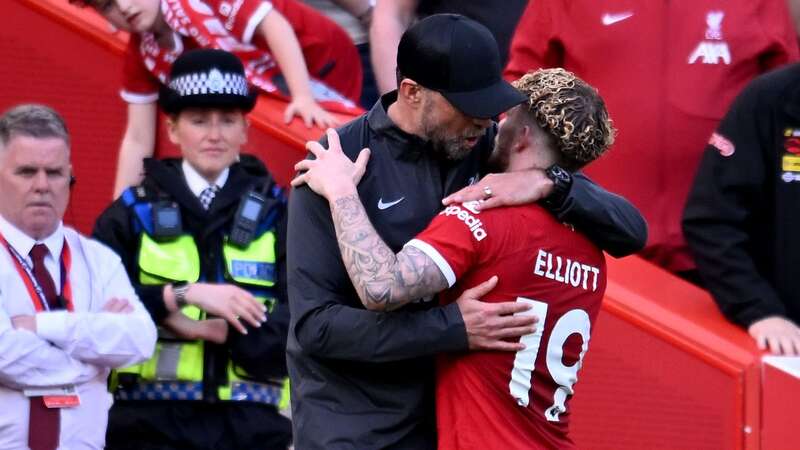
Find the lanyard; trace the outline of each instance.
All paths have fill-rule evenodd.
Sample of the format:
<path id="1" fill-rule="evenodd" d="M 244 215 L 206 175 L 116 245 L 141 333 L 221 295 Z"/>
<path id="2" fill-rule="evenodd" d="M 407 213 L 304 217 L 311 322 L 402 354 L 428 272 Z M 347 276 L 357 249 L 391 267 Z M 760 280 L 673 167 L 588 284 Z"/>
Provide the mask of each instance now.
<path id="1" fill-rule="evenodd" d="M 33 274 L 33 270 L 24 257 L 17 252 L 0 233 L 0 243 L 4 244 L 7 249 L 12 256 L 17 270 L 25 285 L 31 299 L 37 312 L 45 311 L 49 311 L 50 309 L 43 290 Z M 65 237 L 59 262 L 61 275 L 60 279 L 61 283 L 61 295 L 59 296 L 63 301 L 65 307 L 69 312 L 73 311 L 72 294 L 71 284 L 69 280 L 68 273 L 71 268 L 71 253 Z"/>

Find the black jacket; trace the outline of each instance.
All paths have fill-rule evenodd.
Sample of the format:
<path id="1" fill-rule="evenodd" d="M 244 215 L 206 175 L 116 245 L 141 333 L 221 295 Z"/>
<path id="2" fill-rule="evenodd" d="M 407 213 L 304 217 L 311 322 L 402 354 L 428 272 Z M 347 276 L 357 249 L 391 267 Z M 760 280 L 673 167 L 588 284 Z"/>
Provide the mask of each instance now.
<path id="1" fill-rule="evenodd" d="M 737 98 L 721 123 L 713 140 L 716 144 L 707 146 L 684 212 L 683 229 L 696 261 L 699 273 L 724 314 L 731 320 L 745 327 L 768 316 L 780 315 L 800 323 L 800 290 L 796 288 L 800 263 L 800 236 L 797 226 L 800 221 L 800 86 L 800 64 L 794 64 L 756 78 L 750 83 Z"/>
<path id="2" fill-rule="evenodd" d="M 195 237 L 201 261 L 201 279 L 216 280 L 221 263 L 223 236 L 228 233 L 242 195 L 252 188 L 274 183 L 262 162 L 252 157 L 243 155 L 240 162 L 231 166 L 228 179 L 213 201 L 208 211 L 203 209 L 197 197 L 189 190 L 182 172 L 180 159 L 157 160 L 151 159 L 145 160 L 145 178 L 142 184 L 148 197 L 156 198 L 162 194 L 180 205 L 183 229 Z M 275 289 L 276 303 L 266 322 L 257 329 L 244 322 L 249 334 L 243 335 L 229 326 L 228 341 L 222 345 L 206 342 L 204 349 L 204 400 L 214 402 L 218 385 L 227 384 L 227 363 L 230 358 L 255 379 L 260 380 L 285 376 L 285 346 L 289 318 L 287 302 L 285 260 L 286 214 L 282 212 L 275 229 L 278 240 L 276 252 L 277 281 Z M 93 235 L 116 251 L 121 257 L 138 296 L 158 324 L 167 314 L 162 294 L 163 286 L 139 285 L 138 251 L 142 235 L 133 228 L 134 214 L 121 199 L 117 199 L 97 220 Z M 204 424 L 198 421 L 194 426 L 199 434 Z M 232 402 L 230 410 L 236 408 L 238 402 Z M 262 407 L 254 403 L 244 408 Z M 273 407 L 263 406 L 278 415 Z M 192 402 L 187 402 L 186 408 L 192 409 Z M 115 408 L 127 402 L 115 403 Z M 236 421 L 243 422 L 240 417 Z"/>
<path id="3" fill-rule="evenodd" d="M 288 253 L 288 273 L 291 320 L 287 354 L 292 390 L 295 441 L 297 449 L 424 449 L 436 447 L 433 399 L 433 354 L 468 350 L 464 324 L 456 303 L 443 307 L 421 302 L 387 314 L 364 310 L 343 266 L 327 201 L 303 186 L 290 195 Z M 389 119 L 385 110 L 395 97 L 389 93 L 367 114 L 340 128 L 339 132 L 344 152 L 353 160 L 361 148 L 370 147 L 371 157 L 365 174 L 358 186 L 359 195 L 376 230 L 395 252 L 424 228 L 441 209 L 440 199 L 477 179 L 493 144 L 495 130 L 491 128 L 464 161 L 449 164 L 433 159 L 425 141 L 400 130 Z M 618 255 L 623 250 L 639 250 L 647 238 L 643 219 L 629 203 L 596 187 L 584 177 L 576 175 L 571 194 L 560 213 L 575 224 L 593 224 L 592 234 L 603 247 L 612 246 Z"/>

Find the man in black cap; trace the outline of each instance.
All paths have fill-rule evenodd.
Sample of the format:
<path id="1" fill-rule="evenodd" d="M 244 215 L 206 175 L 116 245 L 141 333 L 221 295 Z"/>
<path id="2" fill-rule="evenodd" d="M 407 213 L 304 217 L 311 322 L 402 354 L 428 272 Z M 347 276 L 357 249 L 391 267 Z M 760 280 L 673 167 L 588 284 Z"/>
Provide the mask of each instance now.
<path id="1" fill-rule="evenodd" d="M 428 297 L 391 313 L 365 311 L 343 265 L 327 201 L 304 186 L 293 191 L 289 213 L 288 268 L 291 319 L 287 350 L 291 384 L 296 446 L 303 449 L 355 448 L 361 449 L 394 448 L 423 449 L 436 447 L 433 401 L 433 354 L 474 350 L 519 351 L 521 344 L 508 341 L 533 331 L 535 318 L 513 315 L 528 308 L 515 302 L 489 304 L 477 301 L 475 291 L 469 289 L 455 302 L 439 308 Z M 398 90 L 384 96 L 370 112 L 339 129 L 343 151 L 354 161 L 364 147 L 371 148 L 370 160 L 358 189 L 371 223 L 394 253 L 426 226 L 439 211 L 444 197 L 477 180 L 492 149 L 496 128 L 491 118 L 523 102 L 526 98 L 501 79 L 500 59 L 495 41 L 487 28 L 459 15 L 435 15 L 422 20 L 405 33 L 398 49 Z M 480 189 L 493 203 L 543 201 L 553 214 L 583 230 L 598 246 L 617 257 L 640 249 L 646 239 L 646 226 L 637 211 L 626 201 L 602 190 L 583 177 L 553 166 L 546 170 L 497 175 Z"/>
<path id="2" fill-rule="evenodd" d="M 239 153 L 247 138 L 246 114 L 255 106 L 256 93 L 249 88 L 241 62 L 232 54 L 219 50 L 196 50 L 185 53 L 173 64 L 169 84 L 163 88 L 159 99 L 168 115 L 169 137 L 181 149 L 182 159 L 145 160 L 146 174 L 142 185 L 127 190 L 98 219 L 93 235 L 114 249 L 121 257 L 139 297 L 159 327 L 159 340 L 152 360 L 117 371 L 112 385 L 115 401 L 109 417 L 108 448 L 119 449 L 286 449 L 291 439 L 290 421 L 279 413 L 285 377 L 285 342 L 288 324 L 285 277 L 285 200 L 261 161 Z"/>

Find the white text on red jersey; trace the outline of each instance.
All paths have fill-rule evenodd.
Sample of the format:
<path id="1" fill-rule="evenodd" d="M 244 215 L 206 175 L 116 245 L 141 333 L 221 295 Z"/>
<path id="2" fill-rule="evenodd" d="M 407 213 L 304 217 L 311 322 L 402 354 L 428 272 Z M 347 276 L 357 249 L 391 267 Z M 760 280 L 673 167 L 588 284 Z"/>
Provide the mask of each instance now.
<path id="1" fill-rule="evenodd" d="M 483 240 L 487 235 L 487 234 L 483 227 L 483 223 L 474 216 L 480 213 L 472 207 L 472 204 L 478 202 L 468 202 L 461 205 L 453 205 L 449 206 L 440 213 L 446 216 L 454 215 L 468 227 L 474 238 L 478 241 Z"/>
<path id="2" fill-rule="evenodd" d="M 541 249 L 539 249 L 534 268 L 534 274 L 558 282 L 587 290 L 596 291 L 599 272 L 598 268 L 568 258 L 564 258 Z"/>

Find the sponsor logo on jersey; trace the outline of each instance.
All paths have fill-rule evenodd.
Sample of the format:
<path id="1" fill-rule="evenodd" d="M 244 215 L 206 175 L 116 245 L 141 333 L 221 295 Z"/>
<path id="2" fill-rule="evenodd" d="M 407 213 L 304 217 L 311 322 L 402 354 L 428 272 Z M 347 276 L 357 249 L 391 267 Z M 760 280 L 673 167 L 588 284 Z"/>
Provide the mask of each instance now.
<path id="1" fill-rule="evenodd" d="M 727 65 L 731 64 L 731 56 L 728 44 L 723 40 L 722 23 L 725 13 L 722 11 L 709 11 L 706 16 L 706 21 L 707 27 L 704 36 L 704 40 L 700 41 L 688 58 L 688 63 L 693 64 L 699 61 L 704 64 L 719 64 L 721 62 Z"/>
<path id="2" fill-rule="evenodd" d="M 476 240 L 481 241 L 488 236 L 483 227 L 483 223 L 472 214 L 476 215 L 480 213 L 474 210 L 474 205 L 478 202 L 468 202 L 461 205 L 452 205 L 448 207 L 440 213 L 446 216 L 454 216 L 459 220 L 465 223 Z"/>
<path id="3" fill-rule="evenodd" d="M 478 206 L 480 202 L 478 201 L 472 201 L 468 202 L 464 202 L 461 206 L 474 214 L 480 214 L 480 210 L 477 209 L 477 205 Z"/>
<path id="4" fill-rule="evenodd" d="M 714 131 L 709 139 L 708 144 L 716 148 L 723 157 L 728 157 L 734 154 L 735 150 L 734 144 L 728 139 L 722 135 Z"/>
<path id="5" fill-rule="evenodd" d="M 595 292 L 597 288 L 598 276 L 600 272 L 599 268 L 585 264 L 569 258 L 562 258 L 561 256 L 539 249 L 534 268 L 534 274 L 561 283 L 585 290 Z"/>

